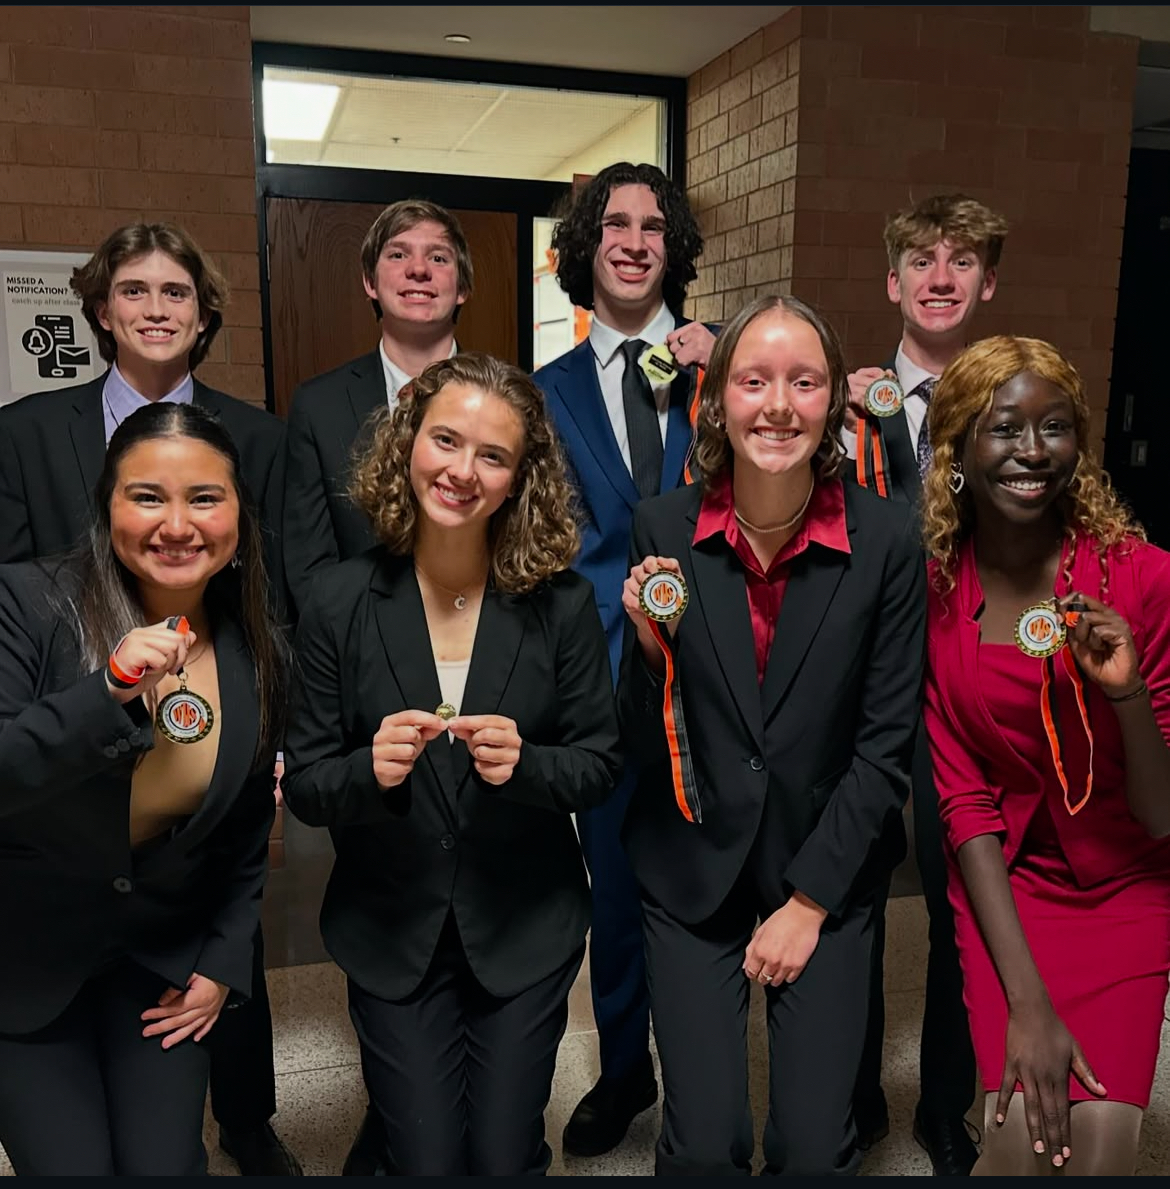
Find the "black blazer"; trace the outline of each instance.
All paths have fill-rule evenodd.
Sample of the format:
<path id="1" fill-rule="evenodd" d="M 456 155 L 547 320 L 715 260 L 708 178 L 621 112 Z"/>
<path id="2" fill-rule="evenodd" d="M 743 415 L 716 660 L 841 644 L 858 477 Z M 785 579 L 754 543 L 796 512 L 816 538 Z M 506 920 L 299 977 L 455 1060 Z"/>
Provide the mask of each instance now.
<path id="1" fill-rule="evenodd" d="M 285 559 L 287 582 L 297 608 L 305 604 L 312 578 L 320 569 L 363 552 L 378 543 L 367 516 L 351 502 L 347 492 L 355 451 L 367 442 L 370 418 L 375 411 L 388 408 L 385 375 L 378 349 L 305 382 L 294 391 L 288 418 L 286 493 L 284 503 Z"/>
<path id="2" fill-rule="evenodd" d="M 267 861 L 267 841 L 274 814 L 274 754 L 253 767 L 259 721 L 254 671 L 241 631 L 229 622 L 214 628 L 223 724 L 213 778 L 200 809 L 160 847 L 132 858 L 128 831 L 131 779 L 136 758 L 153 746 L 153 726 L 140 698 L 120 707 L 108 694 L 103 671 L 80 677 L 76 633 L 49 602 L 54 586 L 75 596 L 78 575 L 60 562 L 0 566 L 0 904 L 0 947 L 6 970 L 0 982 L 0 1032 L 27 1033 L 56 1019 L 85 981 L 113 956 L 125 953 L 181 989 L 194 971 L 226 984 L 238 995 L 250 995 L 253 946 Z"/>
<path id="3" fill-rule="evenodd" d="M 795 888 L 836 916 L 887 876 L 906 851 L 900 812 L 908 794 L 912 745 L 921 707 L 925 616 L 925 565 L 906 508 L 845 484 L 849 556 L 814 544 L 793 560 L 762 688 L 758 682 L 743 567 L 721 534 L 692 546 L 702 492 L 694 485 L 642 503 L 634 516 L 631 557 L 668 556 L 679 560 L 691 593 L 676 636 L 677 665 L 702 811 L 702 824 L 688 823 L 675 804 L 665 749 L 661 681 L 648 668 L 629 628 L 618 693 L 622 735 L 642 771 L 625 820 L 623 837 L 637 877 L 650 896 L 683 922 L 702 922 L 719 907 L 745 868 L 753 874 L 762 902 L 772 912 Z"/>
<path id="4" fill-rule="evenodd" d="M 22 561 L 68 551 L 86 530 L 92 516 L 94 489 L 104 462 L 106 446 L 102 397 L 105 374 L 85 384 L 27 396 L 0 409 L 0 562 Z M 194 403 L 218 415 L 240 454 L 244 482 L 260 516 L 264 540 L 265 562 L 277 612 L 286 604 L 280 536 L 285 460 L 283 423 L 273 415 L 194 380 Z"/>
<path id="5" fill-rule="evenodd" d="M 446 917 L 453 911 L 465 953 L 478 980 L 493 995 L 510 996 L 534 984 L 567 961 L 582 943 L 589 923 L 589 888 L 571 813 L 596 806 L 611 793 L 621 762 L 605 639 L 589 582 L 574 573 L 562 573 L 525 597 L 488 591 L 483 603 L 462 705 L 463 713 L 499 714 L 514 719 L 524 742 L 514 776 L 500 787 L 485 783 L 476 774 L 465 745 L 444 734 L 430 743 L 403 785 L 382 792 L 372 773 L 372 741 L 384 717 L 410 707 L 432 711 L 442 701 L 413 562 L 379 548 L 322 572 L 297 625 L 298 664 L 285 743 L 284 803 L 303 822 L 330 827 L 337 855 L 320 917 L 328 952 L 357 984 L 377 996 L 396 1001 L 415 991 L 424 976 Z"/>

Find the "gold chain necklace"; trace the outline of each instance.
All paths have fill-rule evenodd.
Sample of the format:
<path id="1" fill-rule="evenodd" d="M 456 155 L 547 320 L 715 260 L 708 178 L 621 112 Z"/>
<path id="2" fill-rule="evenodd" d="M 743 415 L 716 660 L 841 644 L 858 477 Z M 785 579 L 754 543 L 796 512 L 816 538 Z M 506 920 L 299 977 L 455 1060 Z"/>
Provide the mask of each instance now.
<path id="1" fill-rule="evenodd" d="M 737 510 L 735 514 L 737 522 L 751 531 L 761 534 L 772 534 L 789 528 L 796 524 L 806 512 L 815 489 L 815 479 L 810 485 L 809 492 L 800 508 L 791 518 L 784 522 L 773 526 L 762 527 L 754 524 L 744 518 Z"/>

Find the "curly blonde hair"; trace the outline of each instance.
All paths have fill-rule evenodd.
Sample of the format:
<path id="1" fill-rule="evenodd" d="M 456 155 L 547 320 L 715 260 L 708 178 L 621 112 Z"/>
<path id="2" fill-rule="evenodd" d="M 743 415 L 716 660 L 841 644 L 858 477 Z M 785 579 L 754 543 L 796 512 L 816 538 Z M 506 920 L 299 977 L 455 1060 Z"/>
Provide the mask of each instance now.
<path id="1" fill-rule="evenodd" d="M 826 358 L 830 391 L 830 402 L 824 433 L 814 456 L 814 472 L 820 481 L 838 473 L 844 454 L 839 442 L 848 396 L 848 375 L 840 342 L 833 328 L 819 312 L 805 302 L 791 296 L 777 295 L 757 299 L 739 311 L 721 330 L 711 354 L 700 394 L 696 428 L 697 436 L 694 459 L 706 488 L 732 467 L 733 457 L 724 419 L 724 393 L 729 381 L 734 353 L 744 332 L 756 319 L 774 311 L 780 311 L 807 322 L 817 332 Z"/>
<path id="2" fill-rule="evenodd" d="M 512 594 L 527 593 L 552 576 L 569 568 L 581 545 L 573 494 L 567 475 L 565 462 L 539 387 L 520 369 L 483 353 L 468 352 L 429 365 L 418 377 L 400 391 L 396 408 L 378 412 L 370 445 L 355 461 L 349 492 L 355 503 L 369 516 L 379 538 L 393 554 L 406 555 L 414 550 L 419 506 L 411 482 L 411 460 L 415 441 L 431 400 L 449 383 L 465 384 L 501 398 L 517 413 L 524 429 L 524 444 L 511 495 L 491 518 L 488 528 L 492 581 L 497 590 Z"/>
<path id="3" fill-rule="evenodd" d="M 923 528 L 927 555 L 937 562 L 936 586 L 942 594 L 953 589 L 957 549 L 973 528 L 974 509 L 970 490 L 964 486 L 957 494 L 951 487 L 954 463 L 960 466 L 966 442 L 979 421 L 990 409 L 997 390 L 1017 375 L 1028 371 L 1058 387 L 1071 400 L 1078 453 L 1073 475 L 1062 498 L 1065 530 L 1071 544 L 1064 575 L 1069 584 L 1078 532 L 1092 537 L 1097 545 L 1107 590 L 1107 550 L 1129 539 L 1145 540 L 1145 535 L 1113 490 L 1109 479 L 1087 447 L 1090 430 L 1089 411 L 1082 379 L 1071 363 L 1050 343 L 1032 338 L 996 335 L 969 346 L 945 369 L 935 389 L 928 410 L 928 432 L 935 453 L 923 483 Z"/>

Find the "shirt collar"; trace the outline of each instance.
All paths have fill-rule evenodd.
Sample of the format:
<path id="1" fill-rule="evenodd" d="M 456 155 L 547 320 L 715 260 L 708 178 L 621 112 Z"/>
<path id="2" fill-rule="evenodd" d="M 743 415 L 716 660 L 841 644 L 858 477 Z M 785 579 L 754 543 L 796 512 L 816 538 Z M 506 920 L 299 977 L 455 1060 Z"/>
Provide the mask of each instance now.
<path id="1" fill-rule="evenodd" d="M 799 530 L 784 546 L 773 563 L 793 557 L 812 543 L 847 554 L 851 552 L 848 536 L 843 485 L 839 477 L 817 482 L 806 514 Z M 742 534 L 736 519 L 730 470 L 716 479 L 704 493 L 692 542 L 697 544 L 721 532 L 733 550 Z"/>
<path id="2" fill-rule="evenodd" d="M 938 379 L 937 375 L 922 368 L 911 361 L 904 351 L 904 344 L 900 340 L 895 359 L 895 370 L 904 393 L 908 395 L 924 381 L 928 379 Z"/>
<path id="3" fill-rule="evenodd" d="M 399 392 L 413 377 L 408 374 L 390 359 L 385 350 L 384 340 L 380 340 L 378 350 L 383 369 L 387 392 L 388 401 L 394 402 Z M 446 358 L 453 358 L 458 352 L 458 346 L 453 338 L 451 348 Z"/>
<path id="4" fill-rule="evenodd" d="M 653 318 L 638 334 L 628 336 L 602 323 L 595 313 L 591 322 L 589 341 L 599 365 L 603 368 L 608 366 L 623 343 L 630 338 L 641 339 L 649 345 L 664 344 L 668 334 L 675 329 L 676 320 L 663 302 Z"/>
<path id="5" fill-rule="evenodd" d="M 126 379 L 114 363 L 107 374 L 103 389 L 103 396 L 114 411 L 118 423 L 131 413 L 144 406 L 155 402 L 139 393 Z M 189 371 L 172 390 L 159 399 L 163 401 L 178 404 L 191 404 L 193 400 L 194 388 L 193 376 Z"/>

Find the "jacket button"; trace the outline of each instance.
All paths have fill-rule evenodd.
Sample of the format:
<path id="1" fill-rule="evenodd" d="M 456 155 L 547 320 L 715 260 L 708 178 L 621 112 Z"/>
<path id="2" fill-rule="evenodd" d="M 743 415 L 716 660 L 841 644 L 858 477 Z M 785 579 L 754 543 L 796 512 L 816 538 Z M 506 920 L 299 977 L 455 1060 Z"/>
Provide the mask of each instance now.
<path id="1" fill-rule="evenodd" d="M 453 835 L 447 834 L 441 838 L 440 843 L 441 847 L 445 850 L 448 851 L 452 850 L 455 846 L 456 841 Z"/>
<path id="2" fill-rule="evenodd" d="M 117 747 L 113 745 L 108 745 L 103 748 L 103 755 L 108 759 L 114 759 L 118 758 L 119 754 Z"/>
<path id="3" fill-rule="evenodd" d="M 129 878 L 120 876 L 115 878 L 112 885 L 115 891 L 124 894 L 129 893 L 133 891 L 133 886 L 132 882 Z"/>
<path id="4" fill-rule="evenodd" d="M 752 770 L 758 772 L 764 770 L 764 760 L 759 756 L 753 756 L 750 760 L 750 766 Z"/>
<path id="5" fill-rule="evenodd" d="M 125 753 L 129 751 L 131 744 L 126 738 L 119 738 L 116 743 L 117 751 L 120 753 Z"/>

